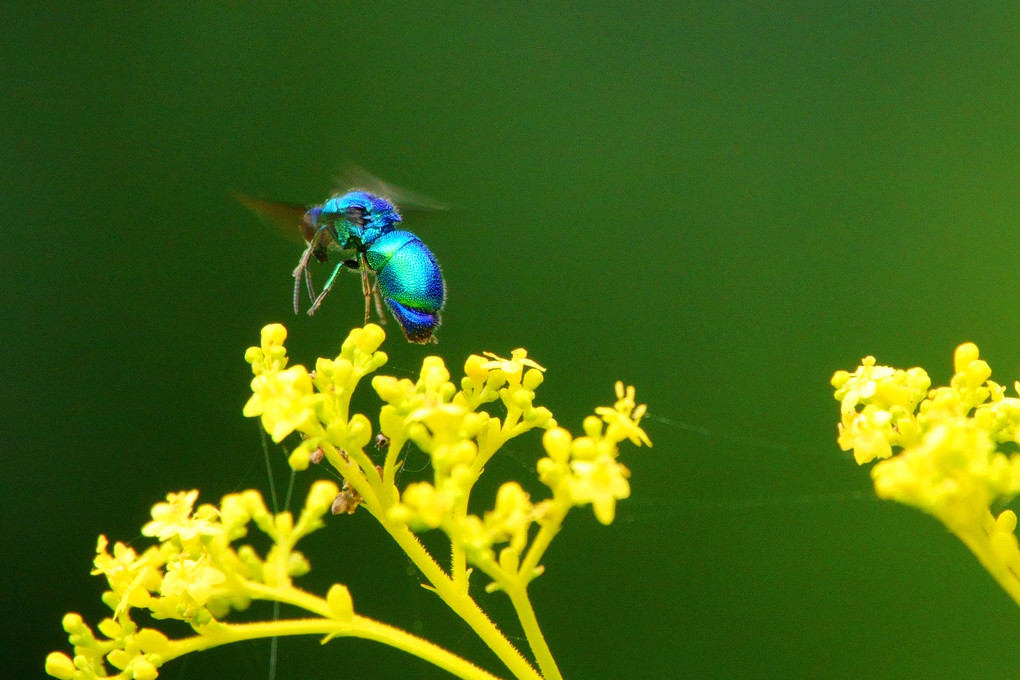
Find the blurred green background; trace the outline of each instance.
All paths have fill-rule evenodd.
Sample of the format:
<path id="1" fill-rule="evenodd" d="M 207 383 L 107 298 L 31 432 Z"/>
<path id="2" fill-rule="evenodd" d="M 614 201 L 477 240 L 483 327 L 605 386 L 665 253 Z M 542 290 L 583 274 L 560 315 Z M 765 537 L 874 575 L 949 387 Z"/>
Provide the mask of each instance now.
<path id="1" fill-rule="evenodd" d="M 47 651 L 69 649 L 59 619 L 69 609 L 99 619 L 101 581 L 88 575 L 97 533 L 129 542 L 166 491 L 199 487 L 205 500 L 266 482 L 256 424 L 240 416 L 251 376 L 241 356 L 267 321 L 287 322 L 296 361 L 332 354 L 363 312 L 356 278 L 343 279 L 315 318 L 292 316 L 290 275 L 301 249 L 277 237 L 230 198 L 234 189 L 290 201 L 321 202 L 343 160 L 459 208 L 441 220 L 407 223 L 439 256 L 450 289 L 438 348 L 410 347 L 396 334 L 386 343 L 392 373 L 407 377 L 430 350 L 458 367 L 469 353 L 523 347 L 549 370 L 538 399 L 575 433 L 592 407 L 610 402 L 615 379 L 632 383 L 657 420 L 646 421 L 653 450 L 624 449 L 634 491 L 609 529 L 598 526 L 587 508 L 571 515 L 533 589 L 538 614 L 566 678 L 1014 677 L 1020 673 L 1020 612 L 959 543 L 927 516 L 871 499 L 868 475 L 837 449 L 829 376 L 869 354 L 896 366 L 922 365 L 944 382 L 956 344 L 975 340 L 1004 384 L 1018 377 L 1017 228 L 1020 221 L 1020 3 L 739 2 L 631 4 L 349 3 L 5 3 L 0 10 L 0 211 L 3 219 L 0 398 L 3 548 L 1 637 L 8 677 L 38 677 Z M 311 590 L 344 580 L 361 612 L 418 631 L 499 672 L 495 659 L 408 574 L 406 562 L 366 514 L 338 518 L 304 545 L 316 569 L 303 582 Z M 445 675 L 399 652 L 364 641 L 291 639 L 280 644 L 279 678 L 439 678 Z M 164 669 L 167 678 L 267 677 L 267 643 L 204 652 Z M 534 435 L 489 466 L 493 478 L 526 477 L 540 448 Z M 518 634 L 505 601 L 478 591 L 500 625 Z"/>

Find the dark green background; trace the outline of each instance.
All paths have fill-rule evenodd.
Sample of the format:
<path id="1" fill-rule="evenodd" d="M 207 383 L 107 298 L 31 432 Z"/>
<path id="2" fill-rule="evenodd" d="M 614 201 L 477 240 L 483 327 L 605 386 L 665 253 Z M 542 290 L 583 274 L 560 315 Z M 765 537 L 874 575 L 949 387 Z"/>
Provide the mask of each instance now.
<path id="1" fill-rule="evenodd" d="M 533 4 L 456 3 L 409 9 L 402 3 L 28 3 L 0 8 L 0 272 L 0 390 L 4 669 L 12 678 L 38 675 L 47 651 L 68 648 L 59 617 L 69 609 L 98 620 L 101 581 L 88 575 L 96 534 L 134 540 L 150 506 L 170 490 L 200 487 L 206 499 L 265 482 L 256 424 L 240 417 L 250 373 L 241 356 L 267 321 L 287 322 L 296 360 L 332 353 L 363 311 L 356 279 L 344 279 L 315 318 L 291 315 L 289 274 L 300 254 L 231 200 L 232 189 L 294 201 L 321 201 L 344 159 L 460 208 L 442 220 L 407 222 L 439 256 L 450 289 L 437 349 L 389 340 L 390 371 L 406 376 L 430 349 L 457 367 L 470 352 L 524 347 L 549 370 L 539 397 L 574 432 L 592 407 L 609 402 L 616 378 L 633 383 L 653 414 L 710 430 L 710 435 L 648 420 L 652 450 L 624 449 L 634 489 L 611 528 L 598 527 L 587 508 L 571 515 L 532 591 L 539 614 L 566 678 L 1014 677 L 1020 673 L 1020 612 L 958 542 L 921 513 L 871 500 L 867 474 L 837 450 L 829 376 L 870 353 L 895 366 L 923 365 L 944 382 L 956 344 L 977 341 L 1002 382 L 1013 383 L 1020 365 L 1017 226 L 1020 222 L 1020 6 L 1015 2 L 734 3 Z M 306 544 L 316 569 L 304 583 L 321 591 L 333 578 L 349 583 L 358 610 L 423 633 L 499 671 L 491 656 L 407 574 L 405 562 L 366 515 L 338 519 Z M 445 677 L 404 654 L 366 641 L 300 639 L 281 643 L 279 678 Z M 266 644 L 248 644 L 195 656 L 166 668 L 164 678 L 266 677 Z M 532 436 L 490 466 L 493 477 L 525 476 L 540 449 Z M 499 622 L 517 633 L 503 598 L 479 594 Z"/>

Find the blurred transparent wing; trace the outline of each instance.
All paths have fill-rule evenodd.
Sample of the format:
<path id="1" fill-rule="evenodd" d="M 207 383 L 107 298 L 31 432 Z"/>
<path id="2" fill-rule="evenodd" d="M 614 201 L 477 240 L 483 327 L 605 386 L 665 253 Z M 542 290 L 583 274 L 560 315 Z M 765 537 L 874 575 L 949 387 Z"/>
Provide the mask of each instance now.
<path id="1" fill-rule="evenodd" d="M 383 181 L 357 165 L 347 162 L 335 179 L 337 196 L 352 190 L 362 190 L 388 199 L 394 203 L 402 213 L 432 213 L 449 211 L 450 207 L 432 198 Z"/>
<path id="2" fill-rule="evenodd" d="M 265 221 L 271 224 L 287 239 L 300 244 L 304 244 L 311 241 L 315 234 L 314 226 L 305 220 L 305 215 L 309 207 L 305 205 L 259 199 L 235 191 L 234 197 L 243 205 Z"/>

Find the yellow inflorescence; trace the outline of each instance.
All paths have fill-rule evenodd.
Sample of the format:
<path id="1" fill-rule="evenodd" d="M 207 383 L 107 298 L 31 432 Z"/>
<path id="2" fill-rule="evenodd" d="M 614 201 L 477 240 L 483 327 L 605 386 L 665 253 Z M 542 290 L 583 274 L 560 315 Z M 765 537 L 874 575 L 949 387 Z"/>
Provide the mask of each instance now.
<path id="1" fill-rule="evenodd" d="M 314 482 L 300 517 L 268 511 L 259 493 L 251 491 L 225 496 L 219 506 L 196 505 L 198 491 L 172 493 L 155 505 L 142 533 L 160 542 L 142 551 L 99 537 L 94 573 L 105 576 L 110 589 L 102 598 L 114 613 L 93 631 L 74 613 L 63 622 L 76 651 L 73 658 L 57 651 L 47 658 L 46 671 L 54 677 L 78 680 L 107 677 L 152 679 L 166 661 L 188 652 L 251 637 L 307 633 L 369 637 L 406 650 L 466 678 L 491 678 L 489 674 L 424 640 L 354 614 L 349 592 L 337 583 L 323 599 L 296 589 L 291 581 L 311 568 L 294 546 L 298 539 L 322 526 L 326 512 L 352 512 L 362 506 L 375 517 L 420 568 L 434 591 L 483 638 L 516 677 L 537 680 L 540 676 L 478 608 L 467 592 L 469 563 L 492 579 L 488 589 L 508 592 L 544 678 L 560 677 L 534 617 L 525 588 L 542 570 L 540 560 L 570 508 L 591 504 L 598 522 L 613 522 L 617 501 L 630 495 L 629 470 L 617 461 L 621 441 L 651 446 L 640 422 L 646 408 L 634 402 L 634 389 L 617 382 L 615 405 L 598 409 L 583 422 L 584 436 L 576 438 L 558 426 L 548 409 L 533 402 L 546 370 L 519 348 L 507 359 L 488 353 L 467 358 L 463 377 L 455 383 L 441 357 L 425 357 L 416 381 L 377 374 L 370 383 L 381 401 L 376 442 L 385 454 L 367 450 L 373 438 L 372 422 L 364 415 L 350 412 L 351 398 L 360 381 L 386 363 L 383 330 L 372 323 L 349 333 L 337 357 L 317 359 L 313 372 L 300 365 L 288 366 L 284 326 L 275 324 L 263 328 L 260 345 L 245 352 L 254 376 L 244 415 L 258 418 L 276 443 L 298 434 L 287 458 L 292 468 L 303 471 L 313 462 L 327 462 L 343 479 L 343 490 L 331 482 Z M 510 439 L 535 428 L 544 429 L 545 458 L 538 460 L 539 480 L 549 488 L 551 497 L 536 502 L 519 482 L 509 480 L 498 489 L 491 511 L 468 513 L 469 497 L 487 462 Z M 230 626 L 224 619 L 231 610 L 244 609 L 254 599 L 275 600 L 300 607 L 320 618 Z M 409 442 L 431 458 L 432 479 L 397 488 L 396 475 Z M 196 636 L 173 641 L 154 628 L 139 628 L 131 618 L 132 609 L 145 609 L 153 619 L 177 619 L 190 624 Z M 441 529 L 451 541 L 451 564 L 445 572 L 410 532 L 428 529 Z M 249 545 L 235 546 L 253 524 L 270 538 L 273 545 L 263 558 Z M 483 406 L 499 401 L 502 416 L 489 414 Z"/>
<path id="2" fill-rule="evenodd" d="M 1004 387 L 990 380 L 991 370 L 973 343 L 958 346 L 954 356 L 954 374 L 948 386 L 931 389 L 927 372 L 917 367 L 906 371 L 875 365 L 875 359 L 867 356 L 853 373 L 838 371 L 832 378 L 836 398 L 842 402 L 838 441 L 843 450 L 852 450 L 859 464 L 878 460 L 871 472 L 877 496 L 915 506 L 939 519 L 970 548 L 1005 589 L 1020 605 L 1020 553 L 1014 531 L 1017 516 L 1009 509 L 993 516 L 992 508 L 1015 497 L 1020 491 L 1020 456 L 1002 451 L 1001 446 L 1019 444 L 1020 398 L 1006 397 Z"/>
<path id="3" fill-rule="evenodd" d="M 55 651 L 46 660 L 46 672 L 57 678 L 80 680 L 111 677 L 152 680 L 164 663 L 185 653 L 246 637 L 219 620 L 233 609 L 244 609 L 253 598 L 298 603 L 305 596 L 291 585 L 291 578 L 307 572 L 307 563 L 292 547 L 301 537 L 323 526 L 322 519 L 338 489 L 334 483 L 320 480 L 312 486 L 305 507 L 296 523 L 289 513 L 269 514 L 258 492 L 248 491 L 224 497 L 219 507 L 204 505 L 194 509 L 197 491 L 168 494 L 166 502 L 156 504 L 142 533 L 158 538 L 159 542 L 140 553 L 118 541 L 111 552 L 106 536 L 99 537 L 93 574 L 105 576 L 109 589 L 101 598 L 113 613 L 93 630 L 76 614 L 68 614 L 62 622 L 75 651 L 73 658 Z M 135 610 L 145 610 L 154 619 L 178 619 L 191 625 L 197 636 L 173 641 L 158 629 L 139 627 L 131 616 Z M 252 521 L 270 536 L 275 545 L 263 560 L 249 545 L 234 547 L 233 542 L 245 536 Z"/>

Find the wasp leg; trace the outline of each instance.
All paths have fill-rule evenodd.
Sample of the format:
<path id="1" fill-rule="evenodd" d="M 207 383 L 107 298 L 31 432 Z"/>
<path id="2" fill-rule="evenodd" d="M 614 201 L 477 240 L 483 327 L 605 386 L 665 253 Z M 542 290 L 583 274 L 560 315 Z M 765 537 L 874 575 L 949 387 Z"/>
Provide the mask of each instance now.
<path id="1" fill-rule="evenodd" d="M 306 267 L 305 272 L 305 278 L 306 286 L 310 302 L 316 298 L 316 294 L 314 290 L 313 282 L 311 273 L 310 268 Z"/>
<path id="2" fill-rule="evenodd" d="M 293 276 L 295 280 L 293 301 L 295 314 L 299 313 L 300 291 L 301 278 L 303 273 L 309 289 L 309 296 L 312 297 L 311 282 L 311 275 L 308 266 L 315 246 L 313 242 L 309 242 L 307 247 L 302 255 L 298 265 L 293 272 Z"/>
<path id="3" fill-rule="evenodd" d="M 377 278 L 373 281 L 372 290 L 376 313 L 381 325 L 386 325 L 386 318 L 383 311 L 382 301 Z"/>
<path id="4" fill-rule="evenodd" d="M 363 254 L 360 259 L 360 265 L 359 270 L 361 277 L 362 289 L 365 300 L 365 315 L 364 324 L 369 323 L 371 314 L 372 285 L 369 281 L 369 269 L 366 258 Z"/>
<path id="5" fill-rule="evenodd" d="M 309 316 L 313 315 L 317 310 L 325 297 L 329 292 L 340 270 L 344 268 L 346 262 L 341 262 L 335 268 L 328 279 L 323 289 L 314 300 L 310 308 L 307 312 Z"/>

